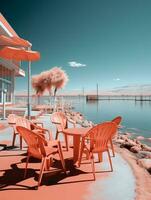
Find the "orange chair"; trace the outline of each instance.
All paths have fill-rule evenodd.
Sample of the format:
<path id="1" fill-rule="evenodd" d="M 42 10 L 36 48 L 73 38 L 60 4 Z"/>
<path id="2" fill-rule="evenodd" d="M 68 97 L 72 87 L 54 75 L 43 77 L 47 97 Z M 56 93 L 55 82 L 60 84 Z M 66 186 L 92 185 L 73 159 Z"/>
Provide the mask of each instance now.
<path id="1" fill-rule="evenodd" d="M 116 117 L 111 121 L 117 124 L 119 126 L 122 120 L 122 117 L 120 116 L 118 116 Z"/>
<path id="2" fill-rule="evenodd" d="M 47 132 L 48 138 L 50 140 L 52 140 L 52 133 L 47 129 L 43 128 L 43 125 L 42 123 L 39 124 L 42 124 L 42 126 L 38 126 L 38 124 L 37 126 L 38 122 L 34 122 L 23 117 L 18 117 L 16 121 L 16 126 L 21 126 L 34 131 L 35 132 L 39 133 L 40 134 L 44 137 L 44 136 Z"/>
<path id="3" fill-rule="evenodd" d="M 49 139 L 52 139 L 52 137 L 50 133 L 47 129 L 45 129 L 40 126 L 38 126 L 31 121 L 23 117 L 18 116 L 14 114 L 10 114 L 8 117 L 8 123 L 12 126 L 14 130 L 13 137 L 12 146 L 16 145 L 15 144 L 16 135 L 18 135 L 18 133 L 16 129 L 16 126 L 21 126 L 31 130 L 31 129 L 35 129 L 33 130 L 38 133 L 43 135 L 47 132 L 49 136 Z M 22 149 L 22 139 L 21 135 L 19 135 L 20 137 L 20 149 Z"/>
<path id="4" fill-rule="evenodd" d="M 117 126 L 118 127 L 119 127 L 122 120 L 122 117 L 120 116 L 118 116 L 111 121 L 112 122 L 114 122 Z M 110 142 L 113 155 L 114 158 L 115 156 L 115 152 L 112 140 L 114 138 L 111 138 Z M 117 134 L 118 130 L 115 134 L 114 136 L 113 134 L 113 137 Z"/>
<path id="5" fill-rule="evenodd" d="M 76 123 L 72 120 L 71 119 L 69 120 L 63 112 L 54 112 L 51 117 L 51 119 L 52 123 L 56 125 L 56 135 L 55 139 L 59 139 L 58 138 L 59 133 L 63 133 L 66 128 L 68 128 L 68 121 L 73 124 L 74 128 Z M 67 152 L 68 150 L 68 140 L 67 135 L 64 134 L 66 146 Z"/>
<path id="6" fill-rule="evenodd" d="M 15 144 L 16 135 L 18 135 L 18 133 L 16 129 L 16 123 L 18 116 L 14 114 L 9 114 L 7 120 L 8 124 L 13 127 L 13 132 L 14 130 L 13 135 L 12 146 L 16 145 Z M 20 135 L 20 149 L 22 149 L 22 140 Z"/>
<path id="7" fill-rule="evenodd" d="M 84 137 L 82 137 L 81 147 L 79 157 L 79 167 L 80 167 L 82 156 L 83 153 L 85 148 L 87 149 L 89 154 L 89 158 L 91 161 L 92 168 L 94 179 L 95 181 L 95 174 L 94 157 L 93 153 L 101 154 L 106 151 L 108 154 L 109 161 L 111 169 L 112 172 L 113 170 L 112 163 L 110 154 L 108 146 L 108 143 L 116 132 L 117 130 L 117 125 L 113 122 L 105 122 L 101 124 L 99 124 L 95 126 L 90 130 L 88 132 Z M 90 144 L 89 146 L 85 144 L 85 140 L 88 136 L 89 138 Z"/>
<path id="8" fill-rule="evenodd" d="M 27 154 L 28 152 L 27 158 L 25 170 L 24 177 L 26 177 L 28 164 L 30 156 L 31 157 L 35 157 L 33 158 L 41 159 L 41 165 L 39 177 L 38 182 L 38 186 L 39 188 L 42 179 L 43 173 L 47 163 L 47 161 L 51 161 L 50 160 L 54 154 L 59 153 L 59 155 L 61 162 L 63 170 L 66 174 L 66 170 L 63 155 L 60 142 L 58 141 L 54 141 L 55 146 L 57 143 L 57 148 L 54 148 L 53 145 L 53 140 L 51 144 L 52 145 L 48 145 L 47 141 L 40 135 L 24 127 L 18 126 L 16 128 L 18 132 L 22 137 L 25 141 L 27 143 L 28 147 Z"/>
<path id="9" fill-rule="evenodd" d="M 16 122 L 16 117 L 18 117 L 14 114 L 9 114 L 7 120 L 8 123 L 11 124 L 15 124 Z"/>

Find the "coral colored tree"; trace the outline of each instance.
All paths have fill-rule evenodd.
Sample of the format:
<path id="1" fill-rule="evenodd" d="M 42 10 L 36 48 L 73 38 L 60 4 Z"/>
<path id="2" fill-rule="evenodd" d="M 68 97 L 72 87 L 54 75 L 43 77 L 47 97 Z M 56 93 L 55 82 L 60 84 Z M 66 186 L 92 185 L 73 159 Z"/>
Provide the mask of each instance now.
<path id="1" fill-rule="evenodd" d="M 51 79 L 52 86 L 54 89 L 54 96 L 56 96 L 56 94 L 57 90 L 63 88 L 66 84 L 68 81 L 68 77 L 66 73 L 62 69 L 58 67 L 55 67 L 50 70 L 52 74 Z"/>
<path id="2" fill-rule="evenodd" d="M 68 77 L 65 71 L 63 70 L 59 67 L 55 67 L 47 71 L 45 71 L 38 75 L 33 76 L 32 79 L 32 85 L 35 91 L 37 96 L 39 96 L 44 95 L 42 94 L 46 91 L 48 91 L 50 96 L 50 99 L 53 93 L 54 97 L 54 101 L 56 96 L 57 91 L 65 86 L 68 81 Z"/>

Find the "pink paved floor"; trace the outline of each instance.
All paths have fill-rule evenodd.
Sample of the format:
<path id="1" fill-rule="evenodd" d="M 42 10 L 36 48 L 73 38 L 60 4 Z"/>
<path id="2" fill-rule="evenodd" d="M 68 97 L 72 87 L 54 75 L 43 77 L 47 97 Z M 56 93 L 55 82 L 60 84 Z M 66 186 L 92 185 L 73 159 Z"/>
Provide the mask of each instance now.
<path id="1" fill-rule="evenodd" d="M 61 165 L 55 156 L 54 168 L 50 172 L 46 172 L 43 178 L 42 183 L 38 191 L 35 188 L 37 181 L 38 175 L 39 163 L 34 160 L 31 160 L 28 170 L 28 175 L 26 179 L 23 178 L 24 169 L 26 156 L 26 147 L 21 152 L 18 148 L 14 149 L 8 148 L 9 149 L 0 152 L 0 199 L 5 200 L 10 200 L 27 199 L 38 200 L 42 199 L 47 200 L 47 199 L 58 200 L 62 199 L 69 200 L 112 200 L 113 198 L 117 200 L 133 200 L 135 196 L 135 179 L 132 173 L 131 169 L 125 160 L 123 160 L 117 153 L 115 158 L 112 158 L 113 162 L 114 170 L 113 172 L 109 172 L 109 167 L 107 159 L 106 154 L 104 154 L 103 163 L 96 163 L 96 181 L 93 181 L 93 177 L 91 167 L 88 163 L 90 161 L 83 160 L 83 163 L 80 168 L 75 168 L 72 164 L 72 147 L 68 153 L 64 148 L 64 156 L 66 160 L 66 166 L 68 170 L 67 176 L 57 168 Z M 46 116 L 41 118 L 42 121 L 45 121 L 47 126 L 53 129 L 52 125 L 48 124 L 48 116 Z M 9 140 L 11 138 L 11 129 L 5 130 Z M 1 138 L 0 144 L 7 142 L 3 142 Z M 5 135 L 4 130 L 1 134 Z"/>

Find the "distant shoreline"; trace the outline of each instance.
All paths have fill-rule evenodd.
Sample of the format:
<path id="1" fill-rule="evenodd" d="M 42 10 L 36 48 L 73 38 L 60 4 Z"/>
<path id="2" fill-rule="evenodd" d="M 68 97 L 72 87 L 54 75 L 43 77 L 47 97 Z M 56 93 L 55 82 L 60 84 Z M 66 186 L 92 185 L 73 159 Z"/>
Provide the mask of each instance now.
<path id="1" fill-rule="evenodd" d="M 136 97 L 134 96 L 139 97 L 141 96 L 146 97 L 151 97 L 151 94 L 99 94 L 98 96 L 103 97 L 109 96 L 114 97 Z M 83 94 L 85 95 L 81 94 L 59 94 L 55 96 L 58 97 L 66 97 L 70 96 L 73 97 L 77 97 L 82 96 L 80 97 L 93 96 L 97 96 L 96 94 Z M 15 94 L 15 97 L 27 97 L 29 96 L 25 93 L 26 94 Z M 42 97 L 51 97 L 48 95 L 41 95 L 43 96 L 39 96 Z M 34 94 L 30 95 L 33 97 L 37 97 L 38 96 Z"/>

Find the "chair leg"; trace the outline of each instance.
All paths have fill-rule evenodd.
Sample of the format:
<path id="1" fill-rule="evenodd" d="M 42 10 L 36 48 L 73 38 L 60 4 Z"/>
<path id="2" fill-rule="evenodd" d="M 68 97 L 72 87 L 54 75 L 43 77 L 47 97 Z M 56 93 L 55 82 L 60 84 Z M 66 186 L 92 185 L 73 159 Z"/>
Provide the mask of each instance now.
<path id="1" fill-rule="evenodd" d="M 115 153 L 113 143 L 111 138 L 110 142 L 113 155 L 113 157 L 115 157 Z"/>
<path id="2" fill-rule="evenodd" d="M 90 158 L 91 159 L 91 163 L 92 169 L 94 180 L 96 180 L 95 173 L 95 166 L 93 154 L 92 154 Z"/>
<path id="3" fill-rule="evenodd" d="M 110 163 L 111 171 L 113 171 L 112 161 L 111 158 L 109 150 L 107 150 L 109 162 Z"/>
<path id="4" fill-rule="evenodd" d="M 25 179 L 27 174 L 27 169 L 30 157 L 29 153 L 27 156 L 25 169 L 24 176 Z"/>
<path id="5" fill-rule="evenodd" d="M 14 131 L 13 138 L 12 145 L 14 148 L 15 143 L 16 135 Z"/>
<path id="6" fill-rule="evenodd" d="M 68 137 L 65 133 L 64 135 L 66 146 L 66 150 L 68 151 L 69 150 L 68 145 L 68 138 L 66 137 Z"/>
<path id="7" fill-rule="evenodd" d="M 38 188 L 40 186 L 42 177 L 43 175 L 44 168 L 45 166 L 46 158 L 42 158 L 42 162 L 39 176 L 38 183 Z"/>
<path id="8" fill-rule="evenodd" d="M 58 150 L 61 162 L 64 172 L 66 173 L 66 169 L 64 160 L 61 146 L 60 142 L 58 142 Z"/>
<path id="9" fill-rule="evenodd" d="M 84 148 L 84 142 L 82 140 L 81 145 L 79 156 L 78 163 L 78 167 L 80 167 L 82 158 L 82 156 Z"/>
<path id="10" fill-rule="evenodd" d="M 86 156 L 86 160 L 90 159 L 89 158 L 89 152 L 86 148 L 84 151 L 84 152 Z"/>
<path id="11" fill-rule="evenodd" d="M 99 162 L 102 162 L 102 153 L 98 153 L 98 158 Z"/>
<path id="12" fill-rule="evenodd" d="M 58 138 L 59 132 L 57 130 L 55 140 L 59 139 Z"/>
<path id="13" fill-rule="evenodd" d="M 22 136 L 20 136 L 20 148 L 22 151 Z"/>
<path id="14" fill-rule="evenodd" d="M 48 171 L 50 169 L 51 161 L 50 160 L 51 158 L 47 159 L 46 160 L 46 164 L 44 170 Z"/>
<path id="15" fill-rule="evenodd" d="M 85 144 L 85 141 L 84 144 L 84 148 L 85 148 L 83 152 L 86 154 L 86 160 L 90 159 L 89 158 L 89 150 Z"/>

